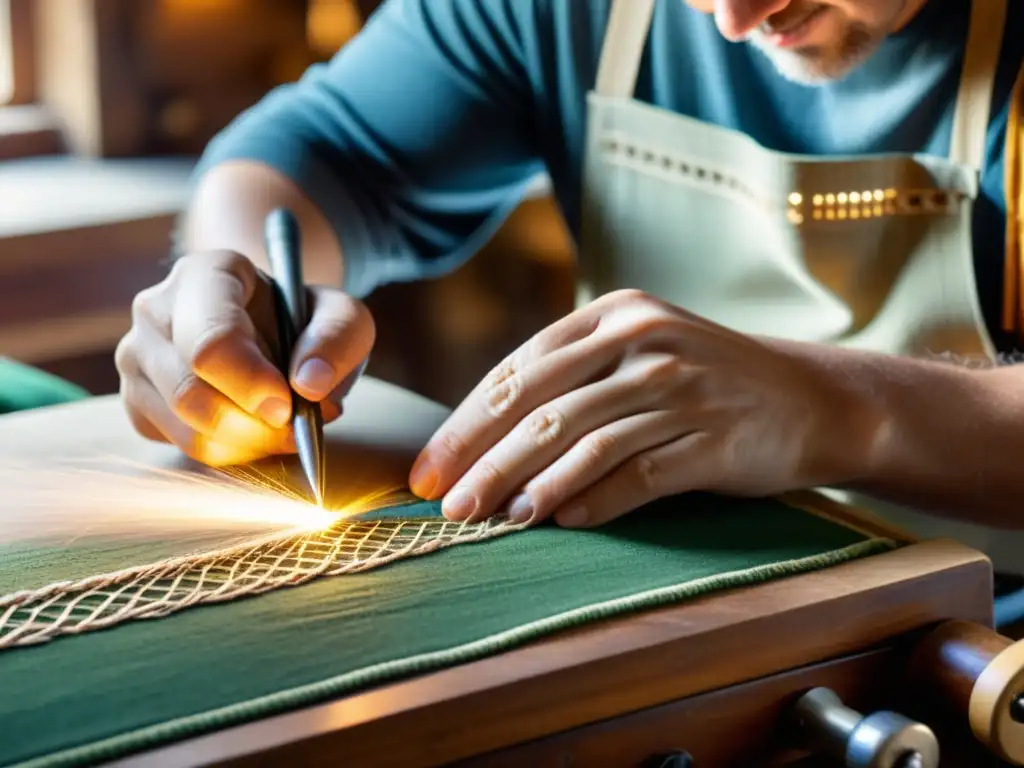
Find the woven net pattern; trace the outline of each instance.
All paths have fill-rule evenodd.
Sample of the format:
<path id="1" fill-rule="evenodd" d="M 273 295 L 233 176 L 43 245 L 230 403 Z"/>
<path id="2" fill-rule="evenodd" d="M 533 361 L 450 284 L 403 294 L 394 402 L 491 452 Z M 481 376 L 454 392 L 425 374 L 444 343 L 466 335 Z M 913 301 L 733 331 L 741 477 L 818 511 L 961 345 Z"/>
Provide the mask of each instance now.
<path id="1" fill-rule="evenodd" d="M 509 533 L 522 527 L 497 516 L 481 523 L 458 523 L 436 518 L 390 518 L 368 521 L 340 521 L 326 531 L 259 540 L 216 551 L 179 557 L 107 574 L 53 584 L 0 597 L 0 650 L 48 642 L 61 636 L 105 629 L 130 620 L 161 618 L 193 606 L 230 601 L 304 583 L 317 578 L 356 573 L 459 544 L 477 542 Z"/>

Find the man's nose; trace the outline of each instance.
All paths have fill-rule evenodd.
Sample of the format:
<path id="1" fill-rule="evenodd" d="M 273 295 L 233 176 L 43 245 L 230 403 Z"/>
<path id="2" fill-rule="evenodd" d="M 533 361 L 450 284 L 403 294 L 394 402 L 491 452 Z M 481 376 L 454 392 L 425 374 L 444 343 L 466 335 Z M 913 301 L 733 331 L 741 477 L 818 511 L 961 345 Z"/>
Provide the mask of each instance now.
<path id="1" fill-rule="evenodd" d="M 742 40 L 770 16 L 781 11 L 791 4 L 792 0 L 715 0 L 715 20 L 721 34 L 728 40 L 735 42 Z"/>

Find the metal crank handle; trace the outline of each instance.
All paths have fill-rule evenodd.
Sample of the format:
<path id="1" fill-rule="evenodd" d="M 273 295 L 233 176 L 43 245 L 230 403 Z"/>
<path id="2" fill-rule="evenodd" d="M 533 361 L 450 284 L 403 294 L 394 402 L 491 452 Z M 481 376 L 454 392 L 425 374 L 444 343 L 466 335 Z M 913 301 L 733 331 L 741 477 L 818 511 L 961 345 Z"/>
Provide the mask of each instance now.
<path id="1" fill-rule="evenodd" d="M 811 749 L 839 760 L 845 768 L 939 768 L 939 744 L 933 732 L 926 726 L 894 712 L 882 711 L 865 716 L 846 706 L 831 689 L 819 687 L 806 692 L 795 704 L 794 713 L 799 731 Z"/>

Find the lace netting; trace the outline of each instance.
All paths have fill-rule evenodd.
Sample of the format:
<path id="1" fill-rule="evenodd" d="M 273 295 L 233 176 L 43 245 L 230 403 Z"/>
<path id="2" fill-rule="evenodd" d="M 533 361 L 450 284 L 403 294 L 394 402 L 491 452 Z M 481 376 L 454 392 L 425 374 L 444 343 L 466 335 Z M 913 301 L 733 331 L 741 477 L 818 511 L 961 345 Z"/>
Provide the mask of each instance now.
<path id="1" fill-rule="evenodd" d="M 0 596 L 0 649 L 44 643 L 63 635 L 71 635 L 108 628 L 129 620 L 161 618 L 193 606 L 229 601 L 303 583 L 321 577 L 356 573 L 458 544 L 476 542 L 500 536 L 523 527 L 498 516 L 479 523 L 450 522 L 442 518 L 395 518 L 368 521 L 344 520 L 321 532 L 264 539 L 216 551 L 184 556 L 109 573 Z"/>

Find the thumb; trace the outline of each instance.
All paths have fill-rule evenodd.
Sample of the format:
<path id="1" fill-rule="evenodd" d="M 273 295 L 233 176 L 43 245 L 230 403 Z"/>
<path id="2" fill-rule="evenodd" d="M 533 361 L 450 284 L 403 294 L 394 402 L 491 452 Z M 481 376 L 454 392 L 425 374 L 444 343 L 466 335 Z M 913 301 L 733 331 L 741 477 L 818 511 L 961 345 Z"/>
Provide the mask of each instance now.
<path id="1" fill-rule="evenodd" d="M 311 288 L 312 311 L 310 323 L 299 339 L 291 361 L 290 374 L 292 386 L 302 397 L 313 402 L 321 402 L 343 383 L 346 389 L 363 368 L 375 341 L 375 327 L 371 314 L 363 303 L 337 290 L 321 288 Z"/>
<path id="2" fill-rule="evenodd" d="M 245 257 L 229 252 L 209 252 L 185 257 L 175 267 L 176 294 L 170 336 L 182 359 L 188 363 L 197 376 L 250 414 L 259 415 L 277 428 L 288 422 L 290 396 L 287 383 L 272 361 L 261 350 L 255 325 L 247 310 L 259 285 L 255 267 Z"/>

